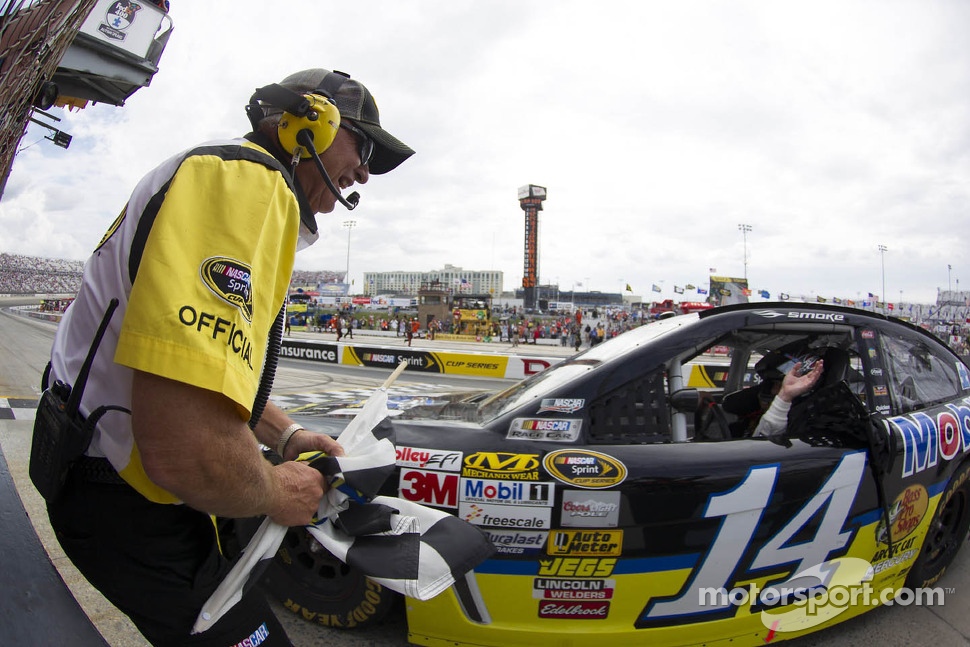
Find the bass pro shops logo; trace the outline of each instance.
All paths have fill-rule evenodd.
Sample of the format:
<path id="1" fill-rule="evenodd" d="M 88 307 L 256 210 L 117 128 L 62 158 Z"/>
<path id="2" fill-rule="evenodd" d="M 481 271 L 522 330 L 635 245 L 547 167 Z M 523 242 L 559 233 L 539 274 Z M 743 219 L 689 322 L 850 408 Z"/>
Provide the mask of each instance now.
<path id="1" fill-rule="evenodd" d="M 230 304 L 238 308 L 246 321 L 251 323 L 253 314 L 251 282 L 251 268 L 236 260 L 225 257 L 210 257 L 204 261 L 200 267 L 200 275 L 206 286 L 215 294 Z"/>

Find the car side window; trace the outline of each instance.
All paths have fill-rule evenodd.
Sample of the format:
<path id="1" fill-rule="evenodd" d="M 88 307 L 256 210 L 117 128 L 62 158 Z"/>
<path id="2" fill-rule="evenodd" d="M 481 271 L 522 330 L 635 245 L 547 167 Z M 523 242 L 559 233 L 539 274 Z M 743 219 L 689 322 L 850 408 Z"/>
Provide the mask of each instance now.
<path id="1" fill-rule="evenodd" d="M 624 385 L 598 397 L 590 403 L 588 408 L 590 425 L 588 435 L 591 444 L 632 444 L 669 441 L 671 431 L 670 416 L 666 401 L 666 377 L 662 366 L 651 371 Z"/>
<path id="2" fill-rule="evenodd" d="M 949 359 L 941 356 L 926 341 L 913 337 L 884 332 L 881 336 L 881 346 L 893 400 L 900 413 L 916 410 L 953 398 L 959 393 L 960 385 L 959 378 Z"/>

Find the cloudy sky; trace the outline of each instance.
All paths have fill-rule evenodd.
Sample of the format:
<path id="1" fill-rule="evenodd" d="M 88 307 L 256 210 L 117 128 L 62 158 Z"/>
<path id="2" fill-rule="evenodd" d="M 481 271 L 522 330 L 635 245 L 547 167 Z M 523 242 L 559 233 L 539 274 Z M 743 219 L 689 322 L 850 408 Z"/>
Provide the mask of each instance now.
<path id="1" fill-rule="evenodd" d="M 249 0 L 171 0 L 175 29 L 151 86 L 136 93 L 123 108 L 97 104 L 71 113 L 54 109 L 74 141 L 67 151 L 55 147 L 33 126 L 24 138 L 0 207 L 0 252 L 84 259 L 121 208 L 139 177 L 170 154 L 209 139 L 241 135 L 249 128 L 242 108 L 254 89 L 308 66 L 345 70 L 366 84 L 377 98 L 384 126 L 418 152 L 391 175 L 376 176 L 362 188 L 359 209 L 318 216 L 322 240 L 297 256 L 297 268 L 344 270 L 350 241 L 350 271 L 359 291 L 364 271 L 430 271 L 450 264 L 473 270 L 502 270 L 507 290 L 522 284 L 524 216 L 517 203 L 517 187 L 531 183 L 548 187 L 548 198 L 540 215 L 539 281 L 619 293 L 628 284 L 647 299 L 673 294 L 673 286 L 705 285 L 710 273 L 749 278 L 751 288 L 798 295 L 852 298 L 883 292 L 888 301 L 934 303 L 938 289 L 970 289 L 970 38 L 970 4 L 961 0 L 711 1 L 369 0 L 274 3 Z"/>

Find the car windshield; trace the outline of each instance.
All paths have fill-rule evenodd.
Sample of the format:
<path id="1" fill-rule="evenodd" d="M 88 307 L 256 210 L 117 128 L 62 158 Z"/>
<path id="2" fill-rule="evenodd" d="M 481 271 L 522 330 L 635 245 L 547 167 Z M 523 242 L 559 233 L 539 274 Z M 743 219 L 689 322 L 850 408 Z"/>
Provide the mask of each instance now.
<path id="1" fill-rule="evenodd" d="M 562 363 L 553 366 L 489 397 L 479 405 L 480 422 L 485 423 L 529 402 L 542 397 L 604 364 L 617 361 L 633 350 L 698 320 L 698 314 L 692 313 L 654 322 L 627 332 L 576 355 Z"/>

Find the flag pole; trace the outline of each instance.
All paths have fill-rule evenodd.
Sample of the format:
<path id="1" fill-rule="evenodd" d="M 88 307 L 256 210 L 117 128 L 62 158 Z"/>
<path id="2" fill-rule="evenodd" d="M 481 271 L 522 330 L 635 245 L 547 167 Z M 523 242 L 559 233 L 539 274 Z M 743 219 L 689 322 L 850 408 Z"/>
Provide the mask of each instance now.
<path id="1" fill-rule="evenodd" d="M 402 361 L 397 367 L 390 375 L 381 386 L 380 389 L 385 390 L 390 387 L 393 383 L 407 367 L 408 365 L 407 361 Z"/>

